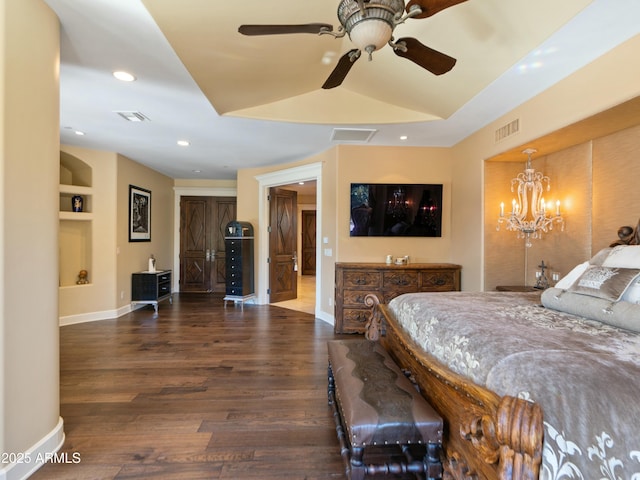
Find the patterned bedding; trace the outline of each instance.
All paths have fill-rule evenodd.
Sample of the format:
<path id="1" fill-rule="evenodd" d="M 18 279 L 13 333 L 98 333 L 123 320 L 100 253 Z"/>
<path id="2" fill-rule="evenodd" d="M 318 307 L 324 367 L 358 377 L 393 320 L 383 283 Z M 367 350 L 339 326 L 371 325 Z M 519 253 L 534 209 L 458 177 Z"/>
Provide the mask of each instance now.
<path id="1" fill-rule="evenodd" d="M 539 403 L 543 410 L 545 433 L 540 478 L 545 480 L 560 479 L 621 479 L 640 480 L 640 334 L 577 316 L 545 308 L 540 303 L 540 293 L 470 292 L 404 294 L 388 304 L 399 323 L 419 345 L 454 371 L 501 395 L 511 395 Z"/>

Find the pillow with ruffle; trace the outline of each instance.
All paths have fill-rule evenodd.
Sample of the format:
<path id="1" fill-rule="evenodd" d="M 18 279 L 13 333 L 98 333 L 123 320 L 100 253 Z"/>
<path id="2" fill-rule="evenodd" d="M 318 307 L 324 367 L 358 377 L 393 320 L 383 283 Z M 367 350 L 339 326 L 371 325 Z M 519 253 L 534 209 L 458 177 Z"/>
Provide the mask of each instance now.
<path id="1" fill-rule="evenodd" d="M 590 265 L 567 290 L 576 293 L 596 297 L 615 302 L 621 298 L 628 286 L 632 284 L 640 274 L 640 269 L 626 268 L 613 268 L 602 266 Z"/>

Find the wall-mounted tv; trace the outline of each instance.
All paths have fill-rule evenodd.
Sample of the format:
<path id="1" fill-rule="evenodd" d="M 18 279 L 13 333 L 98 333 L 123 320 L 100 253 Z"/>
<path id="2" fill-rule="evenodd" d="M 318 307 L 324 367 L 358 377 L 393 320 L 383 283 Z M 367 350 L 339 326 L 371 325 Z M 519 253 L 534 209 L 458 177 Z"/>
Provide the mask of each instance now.
<path id="1" fill-rule="evenodd" d="M 442 184 L 377 184 L 351 183 L 350 218 L 350 236 L 394 236 L 417 237 L 441 237 L 442 223 L 442 196 L 443 188 Z"/>

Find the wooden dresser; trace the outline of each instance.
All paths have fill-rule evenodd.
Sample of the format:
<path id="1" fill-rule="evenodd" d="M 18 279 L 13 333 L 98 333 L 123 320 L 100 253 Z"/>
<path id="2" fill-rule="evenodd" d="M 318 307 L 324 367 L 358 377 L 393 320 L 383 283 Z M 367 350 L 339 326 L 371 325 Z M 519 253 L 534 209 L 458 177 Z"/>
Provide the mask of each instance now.
<path id="1" fill-rule="evenodd" d="M 371 309 L 364 304 L 366 294 L 375 294 L 381 303 L 387 303 L 392 299 L 400 294 L 413 292 L 431 292 L 454 291 L 460 290 L 460 278 L 461 266 L 453 264 L 416 264 L 401 265 L 378 263 L 335 263 L 335 333 L 364 333 L 366 323 L 369 319 Z"/>

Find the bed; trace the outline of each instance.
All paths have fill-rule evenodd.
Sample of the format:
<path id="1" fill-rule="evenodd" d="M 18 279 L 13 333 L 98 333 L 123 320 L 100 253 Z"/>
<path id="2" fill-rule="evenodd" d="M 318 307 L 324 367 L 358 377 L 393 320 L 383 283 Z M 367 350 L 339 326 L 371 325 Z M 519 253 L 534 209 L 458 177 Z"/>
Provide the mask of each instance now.
<path id="1" fill-rule="evenodd" d="M 623 479 L 640 480 L 640 236 L 637 228 L 624 227 L 619 232 L 620 240 L 574 269 L 554 287 L 540 292 L 453 292 L 404 294 L 385 304 L 378 304 L 374 296 L 367 299 L 374 310 L 365 335 L 371 340 L 379 340 L 401 366 L 409 372 L 425 397 L 445 419 L 444 456 L 445 479 Z"/>

